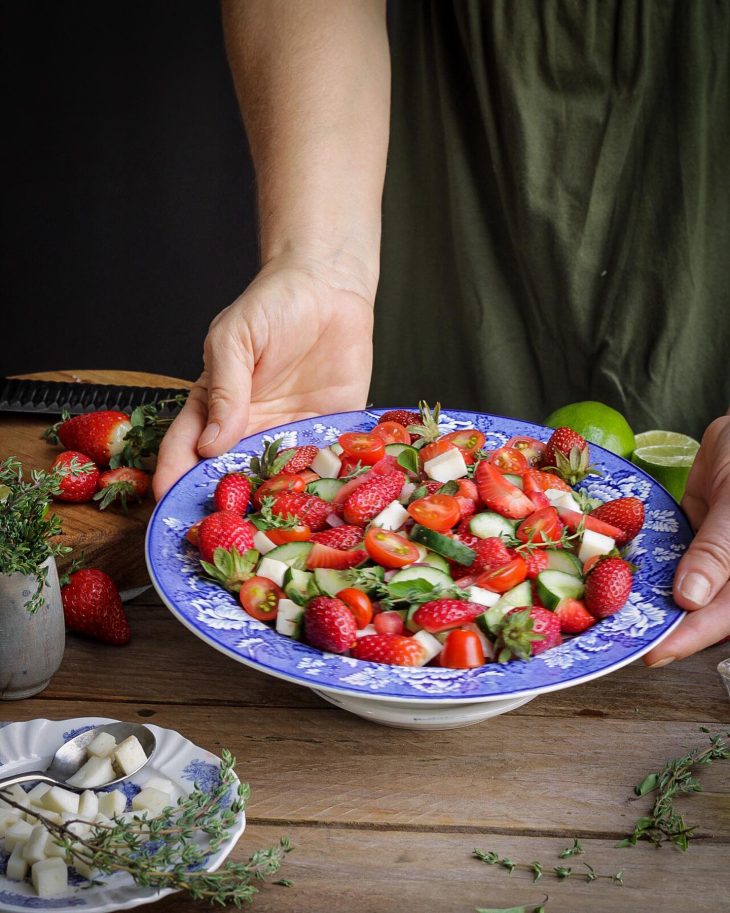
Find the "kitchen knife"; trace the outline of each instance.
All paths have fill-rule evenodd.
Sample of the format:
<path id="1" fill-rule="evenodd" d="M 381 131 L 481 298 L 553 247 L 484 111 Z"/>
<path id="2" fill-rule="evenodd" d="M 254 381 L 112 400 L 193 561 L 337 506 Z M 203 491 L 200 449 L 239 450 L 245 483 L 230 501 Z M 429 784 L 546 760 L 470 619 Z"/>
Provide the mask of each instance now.
<path id="1" fill-rule="evenodd" d="M 59 415 L 65 411 L 73 415 L 100 410 L 116 410 L 131 413 L 137 406 L 171 400 L 180 395 L 187 397 L 189 390 L 183 389 L 88 383 L 82 383 L 5 378 L 0 380 L 0 412 L 31 413 L 42 415 Z M 179 405 L 172 403 L 160 411 L 163 416 L 168 409 L 171 414 L 177 413 Z"/>

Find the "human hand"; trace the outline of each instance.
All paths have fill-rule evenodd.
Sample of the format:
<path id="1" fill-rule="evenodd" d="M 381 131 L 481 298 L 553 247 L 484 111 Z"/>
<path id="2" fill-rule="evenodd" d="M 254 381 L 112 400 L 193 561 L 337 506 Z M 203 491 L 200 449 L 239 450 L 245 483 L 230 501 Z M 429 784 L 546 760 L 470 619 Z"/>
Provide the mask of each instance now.
<path id="1" fill-rule="evenodd" d="M 643 658 L 647 665 L 656 667 L 690 655 L 730 635 L 730 411 L 727 416 L 716 419 L 707 429 L 690 474 L 682 504 L 697 535 L 679 564 L 675 576 L 673 593 L 676 603 L 690 613 L 672 634 Z"/>
<path id="2" fill-rule="evenodd" d="M 289 259 L 268 264 L 240 297 L 213 320 L 204 347 L 204 370 L 161 444 L 152 488 L 157 499 L 201 457 L 219 456 L 246 435 L 295 420 L 333 412 L 362 408 L 366 403 L 372 364 L 373 303 L 368 288 L 349 275 L 310 260 Z"/>

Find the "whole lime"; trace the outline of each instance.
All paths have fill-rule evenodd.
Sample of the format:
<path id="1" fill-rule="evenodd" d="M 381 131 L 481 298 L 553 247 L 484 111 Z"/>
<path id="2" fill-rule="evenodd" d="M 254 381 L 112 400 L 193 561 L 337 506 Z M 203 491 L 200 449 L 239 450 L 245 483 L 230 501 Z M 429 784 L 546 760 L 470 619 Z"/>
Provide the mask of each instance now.
<path id="1" fill-rule="evenodd" d="M 560 407 L 548 416 L 544 423 L 552 428 L 569 427 L 589 441 L 617 454 L 629 460 L 635 448 L 634 433 L 624 416 L 612 407 L 596 401 L 583 401 Z"/>

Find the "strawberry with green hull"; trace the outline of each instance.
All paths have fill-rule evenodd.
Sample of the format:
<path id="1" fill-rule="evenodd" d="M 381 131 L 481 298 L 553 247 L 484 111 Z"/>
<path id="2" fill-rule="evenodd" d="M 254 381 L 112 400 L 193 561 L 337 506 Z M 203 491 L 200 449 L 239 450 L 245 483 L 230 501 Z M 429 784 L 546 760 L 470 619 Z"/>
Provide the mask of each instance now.
<path id="1" fill-rule="evenodd" d="M 544 469 L 553 470 L 561 478 L 572 485 L 576 484 L 588 475 L 600 475 L 590 463 L 589 447 L 585 439 L 578 433 L 567 427 L 560 427 L 553 432 L 543 452 L 540 465 Z"/>
<path id="2" fill-rule="evenodd" d="M 529 608 L 516 608 L 509 611 L 505 616 L 499 629 L 495 645 L 497 662 L 506 662 L 515 657 L 526 660 L 562 643 L 562 637 L 559 618 L 552 612 L 541 607 L 533 606 Z"/>
<path id="3" fill-rule="evenodd" d="M 96 492 L 98 487 L 100 474 L 97 466 L 83 453 L 73 450 L 61 452 L 54 460 L 51 466 L 51 471 L 59 469 L 64 473 L 59 484 L 59 492 L 53 497 L 57 500 L 75 503 L 82 503 L 90 501 Z"/>
<path id="4" fill-rule="evenodd" d="M 104 410 L 70 417 L 63 420 L 47 430 L 44 436 L 53 443 L 60 443 L 68 450 L 80 451 L 99 466 L 108 466 L 114 457 L 122 453 L 125 445 L 124 440 L 127 434 L 132 428 L 132 424 L 127 414 L 117 411 Z"/>
<path id="5" fill-rule="evenodd" d="M 93 569 L 81 569 L 71 573 L 68 579 L 61 588 L 61 595 L 66 625 L 71 631 L 85 635 L 107 644 L 116 645 L 125 645 L 131 640 L 131 631 L 117 587 L 109 576 L 101 570 Z"/>
<path id="6" fill-rule="evenodd" d="M 325 529 L 327 525 L 327 518 L 332 511 L 332 504 L 316 496 L 296 491 L 285 491 L 274 495 L 271 510 L 273 514 L 284 517 L 291 515 L 301 522 L 309 526 L 312 532 L 318 532 Z"/>
<path id="7" fill-rule="evenodd" d="M 126 512 L 129 500 L 141 501 L 147 494 L 150 484 L 149 475 L 140 469 L 131 467 L 120 467 L 103 472 L 99 478 L 99 491 L 93 496 L 94 500 L 99 502 L 99 508 L 102 510 L 118 502 Z"/>

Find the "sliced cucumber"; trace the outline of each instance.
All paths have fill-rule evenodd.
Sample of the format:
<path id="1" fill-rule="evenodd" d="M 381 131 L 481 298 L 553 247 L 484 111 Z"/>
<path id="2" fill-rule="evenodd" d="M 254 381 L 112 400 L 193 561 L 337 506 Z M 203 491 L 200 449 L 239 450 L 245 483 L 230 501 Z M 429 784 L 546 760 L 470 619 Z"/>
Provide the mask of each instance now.
<path id="1" fill-rule="evenodd" d="M 326 501 L 333 501 L 336 495 L 345 483 L 341 479 L 326 478 L 322 478 L 308 484 L 306 487 L 307 492 L 315 495 Z"/>
<path id="2" fill-rule="evenodd" d="M 385 453 L 393 456 L 397 458 L 404 450 L 413 449 L 410 445 L 402 443 L 390 443 L 385 446 Z"/>
<path id="3" fill-rule="evenodd" d="M 545 549 L 545 554 L 548 560 L 547 570 L 561 571 L 568 574 L 578 577 L 582 577 L 582 565 L 580 561 L 574 553 L 561 549 Z"/>
<path id="4" fill-rule="evenodd" d="M 267 553 L 266 558 L 282 562 L 291 568 L 295 568 L 299 570 L 305 570 L 307 559 L 313 546 L 312 542 L 289 542 L 275 548 Z"/>
<path id="5" fill-rule="evenodd" d="M 533 602 L 532 595 L 532 589 L 529 580 L 526 580 L 501 595 L 500 601 L 512 607 L 517 607 L 532 606 Z"/>
<path id="6" fill-rule="evenodd" d="M 424 563 L 442 571 L 451 578 L 450 567 L 447 560 L 440 555 L 432 551 L 424 549 L 425 554 L 419 559 L 420 563 Z"/>
<path id="7" fill-rule="evenodd" d="M 405 622 L 405 629 L 413 633 L 416 633 L 422 629 L 413 619 L 414 614 L 420 607 L 420 605 L 412 605 L 407 611 Z"/>
<path id="8" fill-rule="evenodd" d="M 314 580 L 319 591 L 322 595 L 334 596 L 342 590 L 351 586 L 351 575 L 344 571 L 322 568 L 316 568 L 314 571 Z"/>
<path id="9" fill-rule="evenodd" d="M 517 607 L 531 607 L 533 602 L 530 580 L 526 580 L 504 593 L 496 603 L 474 620 L 484 633 L 493 635 L 505 614 Z"/>
<path id="10" fill-rule="evenodd" d="M 390 580 L 390 585 L 416 580 L 423 580 L 435 586 L 447 588 L 453 586 L 453 581 L 449 574 L 438 568 L 426 565 L 413 565 L 397 572 Z"/>
<path id="11" fill-rule="evenodd" d="M 504 476 L 505 480 L 521 490 L 523 490 L 524 482 L 522 476 L 517 475 L 509 473 L 505 473 Z"/>
<path id="12" fill-rule="evenodd" d="M 284 590 L 288 598 L 299 606 L 305 606 L 312 597 L 317 594 L 317 590 L 313 573 L 290 567 L 285 574 L 284 579 Z"/>
<path id="13" fill-rule="evenodd" d="M 456 561 L 461 564 L 468 566 L 472 564 L 476 556 L 475 552 L 470 548 L 455 540 L 417 524 L 411 530 L 411 539 L 424 545 L 428 548 L 445 558 Z"/>
<path id="14" fill-rule="evenodd" d="M 584 581 L 572 574 L 557 570 L 547 570 L 538 574 L 536 581 L 537 592 L 541 601 L 546 608 L 554 610 L 562 599 L 567 598 L 579 599 L 584 595 Z"/>
<path id="15" fill-rule="evenodd" d="M 517 522 L 504 517 L 496 512 L 489 511 L 485 511 L 475 515 L 470 519 L 469 524 L 470 531 L 476 536 L 480 538 L 500 537 L 510 539 L 514 539 Z"/>

